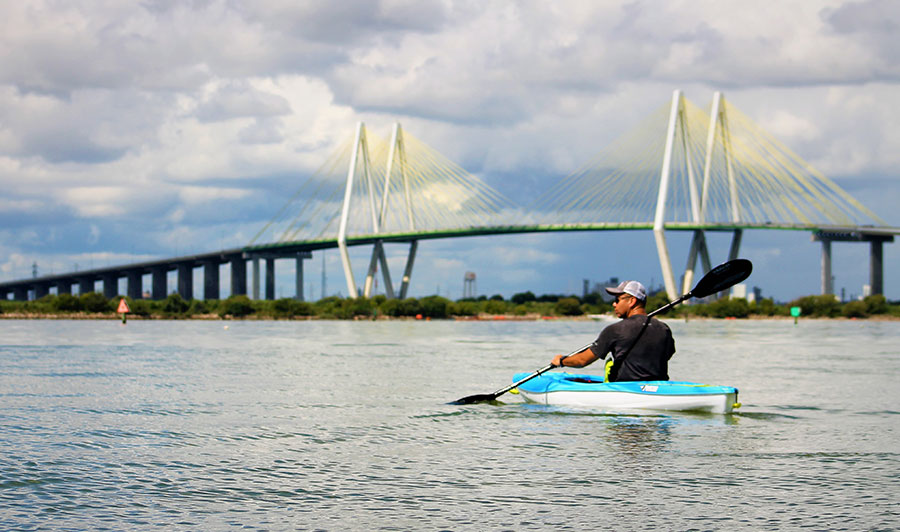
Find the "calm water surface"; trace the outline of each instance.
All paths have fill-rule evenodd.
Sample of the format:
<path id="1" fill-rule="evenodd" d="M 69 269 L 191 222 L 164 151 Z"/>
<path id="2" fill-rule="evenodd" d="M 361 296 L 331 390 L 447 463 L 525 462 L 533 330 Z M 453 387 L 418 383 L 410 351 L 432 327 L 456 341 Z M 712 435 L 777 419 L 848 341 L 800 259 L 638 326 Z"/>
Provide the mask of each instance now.
<path id="1" fill-rule="evenodd" d="M 615 415 L 519 403 L 516 395 L 503 395 L 504 404 L 453 406 L 444 403 L 466 395 L 491 392 L 508 384 L 513 373 L 545 366 L 553 354 L 567 352 L 593 340 L 602 322 L 227 322 L 133 322 L 3 321 L 0 329 L 0 530 L 228 529 L 301 530 L 786 530 L 891 530 L 900 528 L 900 385 L 900 323 L 853 321 L 670 321 L 678 350 L 669 368 L 672 379 L 738 386 L 743 407 L 735 415 Z"/>

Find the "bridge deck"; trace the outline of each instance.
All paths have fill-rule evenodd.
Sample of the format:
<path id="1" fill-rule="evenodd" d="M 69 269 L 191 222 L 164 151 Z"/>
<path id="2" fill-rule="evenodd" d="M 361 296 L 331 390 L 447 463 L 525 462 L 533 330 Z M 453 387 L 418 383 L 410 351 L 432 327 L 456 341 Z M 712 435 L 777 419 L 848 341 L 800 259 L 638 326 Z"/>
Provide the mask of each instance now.
<path id="1" fill-rule="evenodd" d="M 189 269 L 206 265 L 218 265 L 241 260 L 295 257 L 297 253 L 336 248 L 338 244 L 334 238 L 265 244 L 130 264 L 113 266 L 11 281 L 0 282 L 0 295 L 23 290 L 30 290 L 38 286 L 48 287 L 107 279 L 113 277 L 117 280 L 130 275 L 143 275 L 157 271 L 176 271 L 180 267 Z M 643 230 L 652 230 L 653 223 L 586 223 L 471 227 L 433 231 L 388 233 L 376 235 L 359 235 L 346 237 L 348 246 L 371 245 L 377 241 L 400 243 L 424 240 L 497 235 L 556 232 Z M 789 230 L 841 235 L 854 240 L 877 239 L 892 241 L 894 235 L 900 235 L 900 228 L 785 224 L 704 224 L 673 222 L 665 224 L 666 231 L 732 231 L 736 229 Z M 852 239 L 846 235 L 858 235 Z"/>

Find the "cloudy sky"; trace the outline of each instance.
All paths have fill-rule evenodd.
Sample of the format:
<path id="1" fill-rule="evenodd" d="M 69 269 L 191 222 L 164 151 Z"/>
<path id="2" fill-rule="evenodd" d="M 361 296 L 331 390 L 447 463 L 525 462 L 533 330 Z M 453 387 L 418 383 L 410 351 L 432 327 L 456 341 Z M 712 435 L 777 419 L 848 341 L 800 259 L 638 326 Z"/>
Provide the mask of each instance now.
<path id="1" fill-rule="evenodd" d="M 833 1 L 647 1 L 471 2 L 398 0 L 326 2 L 274 0 L 147 0 L 142 2 L 34 0 L 2 3 L 0 14 L 0 281 L 30 277 L 35 261 L 41 275 L 244 246 L 275 213 L 285 200 L 353 131 L 358 120 L 387 136 L 393 122 L 517 201 L 573 171 L 681 89 L 696 104 L 707 107 L 714 91 L 722 90 L 730 102 L 872 210 L 892 227 L 900 224 L 900 6 L 893 0 Z M 611 232 L 473 238 L 422 242 L 410 294 L 461 297 L 465 271 L 477 272 L 479 293 L 580 293 L 583 278 L 596 282 L 615 276 L 662 282 L 651 232 Z M 820 249 L 805 232 L 745 232 L 742 252 L 757 268 L 749 282 L 780 301 L 818 292 Z M 868 280 L 868 245 L 834 244 L 835 288 L 854 296 Z M 307 290 L 319 297 L 324 262 L 328 293 L 347 292 L 335 250 L 307 262 Z M 885 245 L 885 288 L 887 297 L 900 300 L 900 243 Z M 668 240 L 676 271 L 683 269 L 688 239 L 676 234 Z M 289 270 L 280 274 L 277 295 L 294 295 Z M 715 263 L 727 255 L 728 239 L 712 239 Z M 398 279 L 404 248 L 387 247 Z M 355 250 L 354 268 L 361 277 L 367 257 Z"/>

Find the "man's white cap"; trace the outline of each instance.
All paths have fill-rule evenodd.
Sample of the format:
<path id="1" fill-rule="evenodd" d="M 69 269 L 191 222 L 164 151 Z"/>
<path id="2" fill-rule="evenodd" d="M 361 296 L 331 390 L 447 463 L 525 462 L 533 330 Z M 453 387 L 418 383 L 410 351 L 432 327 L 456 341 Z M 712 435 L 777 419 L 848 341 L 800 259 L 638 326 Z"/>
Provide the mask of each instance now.
<path id="1" fill-rule="evenodd" d="M 632 280 L 624 281 L 614 288 L 604 288 L 608 293 L 614 296 L 618 296 L 624 293 L 631 295 L 640 300 L 645 301 L 647 296 L 645 287 L 642 283 Z"/>

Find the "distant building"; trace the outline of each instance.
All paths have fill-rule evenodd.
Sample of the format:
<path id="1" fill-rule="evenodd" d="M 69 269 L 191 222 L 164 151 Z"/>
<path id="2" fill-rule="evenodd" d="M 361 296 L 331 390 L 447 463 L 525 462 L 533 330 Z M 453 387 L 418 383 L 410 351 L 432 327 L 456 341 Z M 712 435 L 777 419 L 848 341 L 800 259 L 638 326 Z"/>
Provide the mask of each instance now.
<path id="1" fill-rule="evenodd" d="M 760 287 L 754 286 L 752 290 L 754 301 L 761 301 L 763 298 L 762 294 L 762 290 Z"/>
<path id="2" fill-rule="evenodd" d="M 593 292 L 599 294 L 601 300 L 607 303 L 609 303 L 615 298 L 606 292 L 605 288 L 610 287 L 610 288 L 618 286 L 620 282 L 618 277 L 611 277 L 608 281 L 599 283 L 595 283 L 594 287 Z"/>

